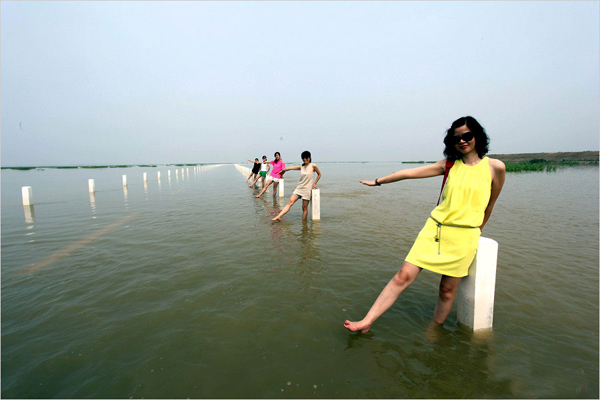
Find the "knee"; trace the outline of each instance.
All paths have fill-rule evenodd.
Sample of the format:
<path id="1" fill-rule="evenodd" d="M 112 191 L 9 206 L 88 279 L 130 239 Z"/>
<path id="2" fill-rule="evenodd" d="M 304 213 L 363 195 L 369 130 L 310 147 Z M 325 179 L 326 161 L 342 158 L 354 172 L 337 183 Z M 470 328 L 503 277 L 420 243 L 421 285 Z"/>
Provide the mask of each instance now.
<path id="1" fill-rule="evenodd" d="M 414 281 L 414 277 L 413 276 L 402 269 L 396 273 L 392 279 L 393 282 L 398 286 L 408 287 Z"/>
<path id="2" fill-rule="evenodd" d="M 439 291 L 439 296 L 441 300 L 446 301 L 453 301 L 455 297 L 457 287 L 451 286 L 453 285 L 444 284 L 440 284 Z"/>

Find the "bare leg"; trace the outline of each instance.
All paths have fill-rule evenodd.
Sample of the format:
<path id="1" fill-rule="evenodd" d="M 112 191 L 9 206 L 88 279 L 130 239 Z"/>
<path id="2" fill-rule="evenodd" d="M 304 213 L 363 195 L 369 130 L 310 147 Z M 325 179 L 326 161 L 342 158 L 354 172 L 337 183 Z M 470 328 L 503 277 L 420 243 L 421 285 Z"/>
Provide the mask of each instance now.
<path id="1" fill-rule="evenodd" d="M 253 173 L 251 173 L 246 180 L 246 184 L 250 178 L 255 174 Z"/>
<path id="2" fill-rule="evenodd" d="M 372 324 L 386 311 L 392 306 L 402 292 L 412 284 L 422 269 L 405 261 L 402 267 L 389 282 L 382 291 L 363 320 L 357 322 L 345 321 L 344 326 L 352 332 L 357 331 L 364 333 L 368 332 Z"/>
<path id="3" fill-rule="evenodd" d="M 288 202 L 284 207 L 280 213 L 275 217 L 271 220 L 274 221 L 278 220 L 280 221 L 282 216 L 286 214 L 290 209 L 291 207 L 299 198 L 297 195 L 293 194 Z"/>
<path id="4" fill-rule="evenodd" d="M 310 200 L 304 200 L 303 198 L 302 211 L 303 209 L 302 215 L 302 219 L 305 220 L 307 219 L 308 209 L 308 207 Z"/>
<path id="5" fill-rule="evenodd" d="M 273 191 L 273 197 L 276 197 L 278 185 L 279 185 L 279 182 L 274 182 Z"/>
<path id="6" fill-rule="evenodd" d="M 439 324 L 443 324 L 451 311 L 457 290 L 462 278 L 443 275 L 440 282 L 438 302 L 434 309 L 433 320 Z"/>
<path id="7" fill-rule="evenodd" d="M 255 178 L 251 185 L 248 186 L 251 187 L 255 185 L 258 180 L 260 176 L 261 175 L 256 174 L 255 177 Z M 263 178 L 264 180 L 264 177 Z"/>
<path id="8" fill-rule="evenodd" d="M 256 198 L 260 198 L 262 195 L 267 189 L 269 185 L 273 182 L 272 180 L 268 180 L 266 184 L 258 195 L 255 196 Z"/>

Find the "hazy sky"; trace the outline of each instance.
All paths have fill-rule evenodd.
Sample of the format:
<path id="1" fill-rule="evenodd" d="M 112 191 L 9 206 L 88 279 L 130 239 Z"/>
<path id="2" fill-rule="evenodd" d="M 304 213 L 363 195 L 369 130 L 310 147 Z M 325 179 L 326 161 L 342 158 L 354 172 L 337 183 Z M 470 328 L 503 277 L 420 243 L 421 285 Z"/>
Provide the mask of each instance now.
<path id="1" fill-rule="evenodd" d="M 238 162 L 280 151 L 287 162 L 298 162 L 303 149 L 312 151 L 314 161 L 342 161 L 437 160 L 443 158 L 443 133 L 455 119 L 468 114 L 478 119 L 491 137 L 491 153 L 507 153 L 599 150 L 599 1 L 472 2 L 359 2 L 207 2 L 1 1 L 0 40 L 1 153 L 3 166 L 220 162 Z"/>

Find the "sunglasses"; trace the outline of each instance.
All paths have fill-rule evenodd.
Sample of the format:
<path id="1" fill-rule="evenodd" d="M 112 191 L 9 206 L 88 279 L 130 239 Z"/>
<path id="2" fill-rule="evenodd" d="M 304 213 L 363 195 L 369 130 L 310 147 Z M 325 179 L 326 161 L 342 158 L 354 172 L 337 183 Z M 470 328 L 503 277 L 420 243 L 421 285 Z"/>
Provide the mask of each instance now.
<path id="1" fill-rule="evenodd" d="M 453 136 L 452 139 L 451 139 L 454 144 L 459 144 L 461 140 L 465 140 L 463 141 L 467 142 L 471 141 L 474 137 L 474 135 L 472 132 L 468 132 L 464 134 L 459 136 Z"/>

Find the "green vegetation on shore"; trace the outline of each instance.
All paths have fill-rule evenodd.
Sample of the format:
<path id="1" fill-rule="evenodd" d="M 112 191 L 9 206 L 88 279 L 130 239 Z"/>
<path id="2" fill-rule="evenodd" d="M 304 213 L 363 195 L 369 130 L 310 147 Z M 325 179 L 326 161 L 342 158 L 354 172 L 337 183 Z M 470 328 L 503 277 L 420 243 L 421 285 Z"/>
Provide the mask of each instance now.
<path id="1" fill-rule="evenodd" d="M 506 169 L 507 172 L 553 172 L 560 168 L 567 166 L 589 165 L 589 162 L 569 161 L 551 161 L 541 158 L 537 158 L 526 161 L 505 161 Z M 402 161 L 403 164 L 418 164 L 435 163 L 435 161 Z"/>
<path id="2" fill-rule="evenodd" d="M 507 172 L 532 172 L 530 171 L 539 172 L 553 172 L 562 167 L 567 166 L 571 166 L 580 165 L 580 162 L 570 161 L 562 161 L 556 162 L 548 161 L 544 159 L 535 159 L 525 162 L 505 162 Z"/>

